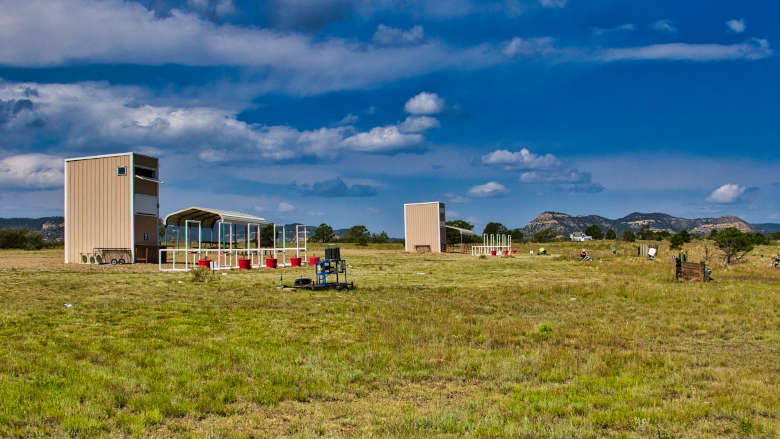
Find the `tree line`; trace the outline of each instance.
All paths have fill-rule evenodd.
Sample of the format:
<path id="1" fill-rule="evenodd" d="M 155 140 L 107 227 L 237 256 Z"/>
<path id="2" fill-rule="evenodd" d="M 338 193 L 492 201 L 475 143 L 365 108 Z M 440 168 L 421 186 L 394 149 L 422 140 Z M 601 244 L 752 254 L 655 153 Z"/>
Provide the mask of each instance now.
<path id="1" fill-rule="evenodd" d="M 41 233 L 30 229 L 20 228 L 10 228 L 8 229 L 0 229 L 0 249 L 14 249 L 35 250 L 39 250 L 46 247 L 56 246 L 57 244 L 47 242 Z"/>
<path id="2" fill-rule="evenodd" d="M 366 245 L 369 243 L 389 243 L 390 239 L 384 230 L 380 234 L 370 233 L 365 225 L 356 225 L 349 228 L 345 235 L 338 239 L 333 229 L 329 224 L 322 223 L 316 228 L 314 233 L 309 240 L 314 242 L 329 243 L 333 242 L 356 243 L 360 245 Z"/>
<path id="3" fill-rule="evenodd" d="M 620 240 L 628 242 L 633 242 L 637 240 L 658 241 L 669 240 L 673 249 L 681 248 L 685 244 L 699 237 L 684 229 L 674 234 L 666 230 L 652 230 L 648 224 L 642 225 L 638 231 L 626 230 L 618 237 L 617 233 L 611 227 L 605 231 L 597 225 L 592 224 L 583 231 L 586 235 L 590 236 L 595 240 Z M 749 232 L 743 232 L 733 227 L 720 230 L 714 230 L 708 235 L 709 239 L 716 241 L 739 240 L 754 245 L 765 245 L 774 240 L 780 240 L 780 232 L 768 234 Z M 513 242 L 520 242 L 526 240 L 522 230 L 518 228 L 510 229 L 498 222 L 489 222 L 483 229 L 483 234 L 504 234 L 511 235 Z M 537 242 L 551 242 L 559 239 L 557 234 L 552 228 L 546 228 L 527 237 L 528 241 Z M 473 231 L 475 225 L 463 220 L 452 220 L 445 224 Z M 457 230 L 447 229 L 447 240 L 448 244 L 460 242 L 460 234 Z M 463 243 L 480 241 L 483 237 L 474 235 L 463 235 Z"/>

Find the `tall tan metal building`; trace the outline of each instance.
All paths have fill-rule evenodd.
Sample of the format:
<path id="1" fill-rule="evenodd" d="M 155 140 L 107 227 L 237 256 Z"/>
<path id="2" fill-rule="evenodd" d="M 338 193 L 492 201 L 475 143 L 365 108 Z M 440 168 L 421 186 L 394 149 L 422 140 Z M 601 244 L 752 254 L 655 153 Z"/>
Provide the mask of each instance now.
<path id="1" fill-rule="evenodd" d="M 98 257 L 99 261 L 126 263 L 156 261 L 159 247 L 158 232 L 159 202 L 159 167 L 157 158 L 130 152 L 124 153 L 65 159 L 64 211 L 65 215 L 65 263 L 89 262 Z"/>
<path id="2" fill-rule="evenodd" d="M 429 252 L 439 253 L 446 252 L 445 204 L 440 202 L 428 202 L 424 203 L 414 203 L 404 204 L 405 248 L 407 252 Z"/>

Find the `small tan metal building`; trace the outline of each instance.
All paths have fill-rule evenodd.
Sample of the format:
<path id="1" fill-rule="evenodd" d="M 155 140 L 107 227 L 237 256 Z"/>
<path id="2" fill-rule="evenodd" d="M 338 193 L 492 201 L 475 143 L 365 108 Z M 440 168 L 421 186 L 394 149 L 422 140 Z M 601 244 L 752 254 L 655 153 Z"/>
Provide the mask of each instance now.
<path id="1" fill-rule="evenodd" d="M 100 261 L 109 262 L 113 259 L 128 263 L 139 262 L 156 262 L 159 246 L 158 226 L 159 208 L 159 164 L 157 158 L 130 152 L 124 153 L 65 159 L 64 211 L 65 215 L 65 263 L 92 262 L 96 255 L 100 255 Z"/>
<path id="2" fill-rule="evenodd" d="M 408 252 L 428 252 L 441 253 L 446 251 L 445 204 L 440 202 L 428 202 L 424 203 L 409 203 L 404 205 L 405 249 Z"/>

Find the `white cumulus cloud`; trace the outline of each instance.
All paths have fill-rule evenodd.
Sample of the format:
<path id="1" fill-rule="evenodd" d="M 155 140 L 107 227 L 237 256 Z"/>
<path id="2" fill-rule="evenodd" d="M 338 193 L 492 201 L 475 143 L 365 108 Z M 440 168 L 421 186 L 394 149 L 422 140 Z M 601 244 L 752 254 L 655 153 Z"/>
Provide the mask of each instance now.
<path id="1" fill-rule="evenodd" d="M 746 29 L 746 24 L 744 19 L 731 19 L 726 22 L 726 25 L 729 30 L 735 33 L 743 33 Z"/>
<path id="2" fill-rule="evenodd" d="M 402 132 L 409 133 L 418 133 L 426 131 L 433 128 L 439 127 L 440 125 L 439 121 L 435 118 L 427 116 L 408 116 L 400 125 L 399 127 Z"/>
<path id="3" fill-rule="evenodd" d="M 332 158 L 349 151 L 385 154 L 407 149 L 424 142 L 423 132 L 440 124 L 435 118 L 424 116 L 410 116 L 403 122 L 375 127 L 361 132 L 346 119 L 343 125 L 302 130 L 286 125 L 267 125 L 242 121 L 236 116 L 242 109 L 229 109 L 201 106 L 200 102 L 192 106 L 159 102 L 144 89 L 136 87 L 121 87 L 100 83 L 50 84 L 0 82 L 0 136 L 17 148 L 37 147 L 53 138 L 58 140 L 56 148 L 78 155 L 115 150 L 154 150 L 160 153 L 194 153 L 201 160 L 209 162 L 228 162 L 252 157 L 257 160 L 283 161 L 307 157 Z M 94 150 L 97 144 L 102 150 Z"/>
<path id="4" fill-rule="evenodd" d="M 591 174 L 567 166 L 555 156 L 551 154 L 538 155 L 523 147 L 520 151 L 512 151 L 504 149 L 496 150 L 482 156 L 482 163 L 486 165 L 500 167 L 507 171 L 521 172 L 518 179 L 521 183 L 532 184 L 552 184 L 572 192 L 596 193 L 604 190 L 603 185 L 593 182 Z"/>
<path id="5" fill-rule="evenodd" d="M 10 156 L 0 159 L 0 187 L 36 188 L 35 189 L 58 187 L 63 185 L 64 173 L 64 165 L 63 158 L 50 155 L 32 153 L 34 154 L 22 154 Z"/>
<path id="6" fill-rule="evenodd" d="M 504 54 L 510 57 L 517 57 L 521 56 L 525 57 L 539 55 L 548 55 L 555 52 L 554 42 L 556 41 L 551 37 L 542 37 L 525 39 L 523 38 L 515 37 L 505 44 L 503 51 Z"/>
<path id="7" fill-rule="evenodd" d="M 402 133 L 397 126 L 390 126 L 376 127 L 366 132 L 361 132 L 344 139 L 343 144 L 350 148 L 357 151 L 372 152 L 379 152 L 402 149 L 421 143 L 425 138 L 419 134 L 410 134 Z"/>
<path id="8" fill-rule="evenodd" d="M 505 186 L 495 181 L 491 181 L 481 185 L 477 185 L 470 188 L 467 193 L 470 196 L 480 198 L 486 198 L 497 197 L 501 196 L 506 195 L 509 191 Z"/>
<path id="9" fill-rule="evenodd" d="M 421 92 L 407 101 L 405 105 L 405 112 L 416 115 L 428 115 L 440 113 L 444 110 L 444 100 L 435 93 L 425 92 Z"/>
<path id="10" fill-rule="evenodd" d="M 525 147 L 520 150 L 515 152 L 504 149 L 496 150 L 482 156 L 482 163 L 489 165 L 501 165 L 506 169 L 526 169 L 549 168 L 561 165 L 560 162 L 553 154 L 538 155 L 533 153 Z"/>
<path id="11" fill-rule="evenodd" d="M 725 184 L 715 189 L 707 198 L 708 202 L 722 204 L 729 204 L 738 201 L 743 194 L 747 191 L 747 187 L 735 184 Z"/>

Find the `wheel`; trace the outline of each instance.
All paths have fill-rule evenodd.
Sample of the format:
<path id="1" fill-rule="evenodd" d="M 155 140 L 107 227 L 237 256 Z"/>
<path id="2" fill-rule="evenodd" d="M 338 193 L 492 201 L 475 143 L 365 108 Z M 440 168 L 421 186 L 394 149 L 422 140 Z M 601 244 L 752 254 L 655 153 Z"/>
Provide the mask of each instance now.
<path id="1" fill-rule="evenodd" d="M 122 258 L 121 257 L 118 261 L 118 262 L 120 265 L 124 265 L 125 264 L 125 260 Z"/>
<path id="2" fill-rule="evenodd" d="M 115 259 L 111 259 L 111 265 L 116 265 L 118 263 L 117 259 L 113 258 Z"/>

